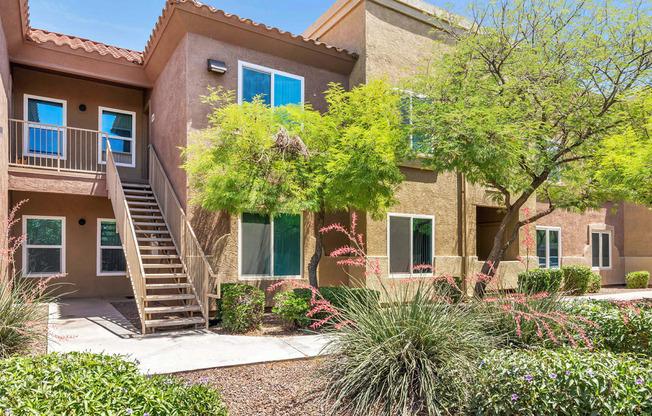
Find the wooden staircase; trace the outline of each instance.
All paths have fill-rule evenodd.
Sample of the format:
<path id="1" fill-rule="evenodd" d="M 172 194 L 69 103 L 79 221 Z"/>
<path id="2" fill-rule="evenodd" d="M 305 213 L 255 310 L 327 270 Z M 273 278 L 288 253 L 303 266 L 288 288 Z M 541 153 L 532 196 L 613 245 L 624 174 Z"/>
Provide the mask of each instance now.
<path id="1" fill-rule="evenodd" d="M 145 331 L 151 332 L 161 328 L 178 329 L 203 326 L 206 322 L 199 302 L 169 230 L 149 183 L 122 182 L 122 188 L 136 235 L 137 244 L 144 274 L 144 305 L 142 312 L 144 321 Z"/>

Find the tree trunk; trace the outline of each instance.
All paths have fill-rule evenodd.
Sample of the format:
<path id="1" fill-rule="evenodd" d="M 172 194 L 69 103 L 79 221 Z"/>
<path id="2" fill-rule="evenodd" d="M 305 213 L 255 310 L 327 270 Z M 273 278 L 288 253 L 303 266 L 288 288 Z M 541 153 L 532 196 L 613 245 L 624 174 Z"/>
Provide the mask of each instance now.
<path id="1" fill-rule="evenodd" d="M 309 281 L 310 285 L 316 288 L 318 287 L 317 269 L 322 255 L 323 245 L 323 236 L 320 230 L 324 227 L 325 213 L 323 209 L 315 214 L 315 229 L 316 233 L 315 238 L 315 250 L 312 256 L 308 266 Z"/>

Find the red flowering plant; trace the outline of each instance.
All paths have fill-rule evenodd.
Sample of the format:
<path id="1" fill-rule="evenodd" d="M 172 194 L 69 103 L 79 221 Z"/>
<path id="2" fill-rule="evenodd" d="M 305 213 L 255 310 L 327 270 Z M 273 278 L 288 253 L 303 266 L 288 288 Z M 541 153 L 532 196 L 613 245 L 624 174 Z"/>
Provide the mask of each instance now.
<path id="1" fill-rule="evenodd" d="M 24 350 L 36 339 L 44 337 L 48 332 L 46 303 L 55 300 L 53 280 L 59 278 L 61 274 L 40 278 L 24 278 L 15 261 L 15 254 L 27 240 L 27 235 L 13 236 L 11 232 L 13 227 L 17 225 L 19 219 L 16 214 L 19 209 L 27 200 L 24 200 L 15 205 L 9 213 L 7 217 L 0 221 L 0 357 Z"/>

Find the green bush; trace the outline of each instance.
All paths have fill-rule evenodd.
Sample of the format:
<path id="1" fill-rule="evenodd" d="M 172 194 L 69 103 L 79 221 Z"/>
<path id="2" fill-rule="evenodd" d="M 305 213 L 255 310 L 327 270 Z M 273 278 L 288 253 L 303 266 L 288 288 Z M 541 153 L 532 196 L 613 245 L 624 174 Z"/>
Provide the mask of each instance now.
<path id="1" fill-rule="evenodd" d="M 229 331 L 242 333 L 261 328 L 265 303 L 264 291 L 252 286 L 241 284 L 235 284 L 222 294 L 222 314 L 223 328 Z"/>
<path id="2" fill-rule="evenodd" d="M 221 283 L 220 288 L 221 293 L 221 297 L 215 299 L 216 305 L 216 307 L 215 318 L 220 321 L 222 320 L 223 309 L 222 306 L 222 300 L 226 292 L 227 293 L 233 287 L 238 284 L 234 283 Z"/>
<path id="3" fill-rule="evenodd" d="M 587 328 L 587 335 L 596 349 L 620 353 L 630 352 L 652 356 L 652 303 L 632 302 L 620 304 L 608 301 L 589 301 L 575 305 L 574 313 L 582 315 L 599 326 Z"/>
<path id="4" fill-rule="evenodd" d="M 602 276 L 596 273 L 592 273 L 589 278 L 589 282 L 587 290 L 590 293 L 596 293 L 600 292 L 602 285 Z"/>
<path id="5" fill-rule="evenodd" d="M 560 288 L 563 276 L 562 270 L 558 269 L 536 269 L 529 271 L 518 273 L 518 286 L 521 293 L 531 294 L 545 292 L 558 292 Z"/>
<path id="6" fill-rule="evenodd" d="M 378 302 L 380 297 L 378 291 L 364 288 L 354 288 L 334 286 L 332 287 L 320 287 L 319 291 L 323 297 L 327 300 L 337 309 L 345 308 L 351 299 L 356 299 L 356 300 L 373 302 L 374 301 Z"/>
<path id="7" fill-rule="evenodd" d="M 588 289 L 589 283 L 592 273 L 593 273 L 589 267 L 574 265 L 572 266 L 566 266 L 562 267 L 564 283 L 564 290 L 570 292 L 575 295 L 582 295 L 586 293 Z"/>
<path id="8" fill-rule="evenodd" d="M 649 284 L 650 277 L 650 273 L 647 271 L 639 271 L 635 272 L 632 272 L 626 275 L 626 284 L 628 288 L 647 288 Z"/>
<path id="9" fill-rule="evenodd" d="M 227 410 L 218 392 L 202 384 L 191 384 L 177 378 L 166 376 L 143 376 L 134 362 L 123 361 L 120 357 L 81 353 L 64 354 L 51 354 L 35 357 L 14 357 L 0 362 L 0 410 L 2 414 L 51 416 L 58 415 L 179 415 L 227 416 Z"/>
<path id="10" fill-rule="evenodd" d="M 310 311 L 310 297 L 306 301 L 305 297 L 298 296 L 293 292 L 280 292 L 274 296 L 275 305 L 272 311 L 278 315 L 287 328 L 292 329 L 299 327 L 304 328 L 310 324 L 311 319 L 305 315 Z"/>
<path id="11" fill-rule="evenodd" d="M 631 355 L 616 355 L 607 352 L 591 353 L 578 350 L 552 351 L 543 349 L 534 351 L 514 351 L 504 350 L 494 351 L 481 362 L 475 393 L 470 405 L 470 414 L 503 416 L 522 415 L 652 415 L 652 365 L 650 361 L 642 361 Z"/>

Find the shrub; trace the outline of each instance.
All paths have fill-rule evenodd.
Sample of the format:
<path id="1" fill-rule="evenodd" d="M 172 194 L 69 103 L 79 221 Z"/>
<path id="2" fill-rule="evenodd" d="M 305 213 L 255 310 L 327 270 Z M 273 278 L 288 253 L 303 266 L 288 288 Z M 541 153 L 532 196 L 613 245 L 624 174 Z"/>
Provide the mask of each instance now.
<path id="1" fill-rule="evenodd" d="M 375 290 L 363 288 L 352 288 L 346 287 L 334 286 L 332 287 L 320 287 L 318 291 L 322 294 L 323 298 L 330 302 L 334 307 L 338 309 L 346 307 L 351 299 L 355 299 L 361 301 L 378 302 L 380 298 L 379 292 Z"/>
<path id="2" fill-rule="evenodd" d="M 304 328 L 310 324 L 311 320 L 307 315 L 310 309 L 310 297 L 307 301 L 304 297 L 298 296 L 293 292 L 282 292 L 274 295 L 275 305 L 272 311 L 278 315 L 287 328 L 292 329 L 297 327 Z"/>
<path id="3" fill-rule="evenodd" d="M 593 273 L 589 267 L 574 265 L 572 266 L 565 266 L 562 268 L 564 281 L 564 290 L 570 292 L 575 295 L 584 295 L 588 289 L 590 278 Z"/>
<path id="4" fill-rule="evenodd" d="M 265 303 L 264 291 L 248 285 L 240 284 L 233 284 L 222 296 L 222 316 L 224 330 L 242 333 L 261 328 Z"/>
<path id="5" fill-rule="evenodd" d="M 602 276 L 596 273 L 592 272 L 592 273 L 589 278 L 589 282 L 587 290 L 590 293 L 596 293 L 600 292 L 602 284 Z"/>
<path id="6" fill-rule="evenodd" d="M 575 305 L 575 312 L 584 316 L 599 326 L 588 328 L 587 334 L 592 341 L 595 348 L 618 353 L 630 352 L 652 356 L 652 303 L 641 301 L 622 302 L 614 301 L 589 301 Z"/>
<path id="7" fill-rule="evenodd" d="M 503 350 L 495 351 L 482 361 L 470 410 L 470 414 L 503 416 L 520 415 L 648 415 L 652 413 L 652 366 L 650 361 L 641 361 L 631 355 L 616 355 L 607 352 L 589 353 L 576 350 L 552 351 L 543 349 L 534 351 L 515 351 Z"/>
<path id="8" fill-rule="evenodd" d="M 650 273 L 647 271 L 639 271 L 635 272 L 632 272 L 626 275 L 626 284 L 628 288 L 647 288 L 649 284 L 650 277 Z"/>
<path id="9" fill-rule="evenodd" d="M 123 361 L 120 357 L 81 353 L 64 354 L 52 354 L 36 357 L 14 357 L 0 362 L 0 409 L 4 414 L 21 415 L 128 415 L 186 415 L 227 416 L 227 410 L 218 392 L 202 384 L 190 384 L 174 377 L 162 376 L 143 376 L 134 362 Z"/>
<path id="10" fill-rule="evenodd" d="M 220 321 L 222 320 L 223 310 L 223 298 L 227 292 L 228 293 L 230 289 L 236 285 L 236 283 L 221 283 L 220 286 L 221 297 L 215 299 L 216 307 L 215 318 Z"/>
<path id="11" fill-rule="evenodd" d="M 520 292 L 528 294 L 546 292 L 558 292 L 560 288 L 563 276 L 562 270 L 558 269 L 536 269 L 529 271 L 518 273 L 518 286 Z"/>

